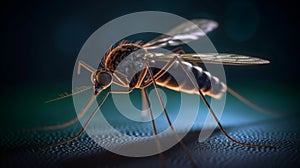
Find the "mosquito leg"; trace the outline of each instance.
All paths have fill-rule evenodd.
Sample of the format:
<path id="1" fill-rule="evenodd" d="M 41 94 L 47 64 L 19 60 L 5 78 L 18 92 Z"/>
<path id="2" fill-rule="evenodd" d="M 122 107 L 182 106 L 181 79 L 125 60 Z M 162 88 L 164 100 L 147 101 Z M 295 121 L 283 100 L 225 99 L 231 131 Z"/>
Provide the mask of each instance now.
<path id="1" fill-rule="evenodd" d="M 84 87 L 83 89 L 77 90 L 71 93 L 68 93 L 64 94 L 61 96 L 57 98 L 52 99 L 45 102 L 46 103 L 52 102 L 55 101 L 62 99 L 67 98 L 72 96 L 83 92 L 88 90 L 92 88 L 92 87 L 88 86 L 90 87 Z M 84 62 L 80 60 L 78 63 L 77 73 L 79 76 L 81 71 L 81 67 L 82 67 L 89 71 L 90 73 L 91 71 L 91 77 L 90 77 L 93 84 L 93 75 L 96 71 L 95 69 L 88 65 Z"/>
<path id="2" fill-rule="evenodd" d="M 69 121 L 62 124 L 55 125 L 51 126 L 45 126 L 36 128 L 28 129 L 31 130 L 48 130 L 59 129 L 64 128 L 71 125 L 75 123 L 85 114 L 87 110 L 91 105 L 95 99 L 95 98 L 96 97 L 92 96 L 81 112 L 78 115 L 78 116 Z M 46 103 L 52 102 L 55 101 L 69 97 L 73 96 L 73 95 L 81 93 L 86 91 L 92 88 L 93 87 L 86 87 L 84 88 L 79 90 L 72 93 L 66 94 L 60 97 L 50 100 L 46 101 Z M 83 61 L 80 60 L 78 63 L 77 74 L 80 75 L 81 69 L 82 66 L 84 68 L 93 74 L 96 70 L 87 64 Z"/>
<path id="3" fill-rule="evenodd" d="M 136 88 L 139 88 L 141 85 L 147 73 L 147 70 L 145 69 L 143 69 L 140 74 L 138 79 L 135 85 Z"/>
<path id="4" fill-rule="evenodd" d="M 148 107 L 150 115 L 150 117 L 152 125 L 153 132 L 155 136 L 155 140 L 157 149 L 159 153 L 159 156 L 161 161 L 162 167 L 166 167 L 166 162 L 162 152 L 161 145 L 158 138 L 157 133 L 158 135 L 157 130 L 154 119 L 152 110 L 150 104 L 149 98 L 145 90 L 145 88 L 143 88 L 141 89 L 142 93 L 143 108 L 143 112 L 144 110 L 146 111 L 145 107 Z"/>
<path id="5" fill-rule="evenodd" d="M 207 101 L 205 97 L 202 92 L 198 89 L 201 97 L 206 106 L 209 110 L 211 114 L 217 123 L 217 124 L 221 131 L 228 139 L 237 144 L 242 146 L 255 147 L 272 147 L 272 146 L 260 144 L 256 144 L 244 143 L 238 141 L 231 137 L 225 130 L 221 124 L 218 118 L 214 112 L 210 105 Z M 182 69 L 196 88 L 198 88 L 198 84 L 197 86 L 194 81 L 193 81 L 191 76 L 189 72 L 187 72 L 185 68 L 183 66 L 180 60 L 176 57 L 175 58 L 178 62 L 179 60 L 179 65 L 180 65 Z"/>
<path id="6" fill-rule="evenodd" d="M 99 108 L 108 96 L 109 94 L 109 92 L 106 93 L 106 94 L 98 104 L 96 108 L 94 110 L 91 115 L 86 122 L 81 130 L 74 136 L 64 141 L 53 144 L 43 149 L 44 150 L 48 150 L 50 148 L 62 145 L 63 144 L 70 142 L 76 139 L 81 136 L 87 127 L 88 125 L 95 115 Z M 93 95 L 92 98 L 93 96 L 95 101 L 96 99 L 100 93 L 101 92 L 97 93 L 97 95 Z"/>
<path id="7" fill-rule="evenodd" d="M 81 69 L 81 67 L 85 68 L 87 70 L 92 73 L 93 73 L 97 70 L 95 69 L 84 62 L 85 61 L 79 60 L 78 63 L 77 74 L 80 75 Z"/>
<path id="8" fill-rule="evenodd" d="M 235 143 L 239 145 L 250 147 L 267 147 L 272 148 L 273 146 L 266 145 L 262 144 L 257 144 L 243 143 L 236 140 L 229 135 L 225 130 L 221 124 L 218 118 L 217 117 L 209 104 L 201 91 L 199 91 L 201 97 L 205 104 L 209 110 L 211 114 L 215 120 L 217 122 L 218 126 L 223 134 L 230 140 Z"/>
<path id="9" fill-rule="evenodd" d="M 147 104 L 147 101 L 145 90 L 143 87 L 141 92 L 142 94 L 141 93 L 142 106 L 142 110 L 141 114 L 144 120 L 148 115 L 147 109 L 150 108 L 150 105 L 147 105 L 150 104 L 150 103 Z"/>
<path id="10" fill-rule="evenodd" d="M 113 83 L 118 85 L 119 86 L 126 86 L 126 84 L 120 79 L 116 73 L 113 73 L 113 77 L 117 78 L 115 79 L 117 80 L 113 80 Z"/>
<path id="11" fill-rule="evenodd" d="M 87 111 L 95 100 L 96 100 L 96 96 L 93 95 L 89 100 L 82 110 L 78 113 L 77 117 L 76 117 L 69 121 L 62 124 L 55 125 L 49 126 L 45 126 L 37 128 L 33 128 L 32 130 L 46 130 L 61 129 L 69 126 L 75 123 L 76 122 L 85 115 Z"/>
<path id="12" fill-rule="evenodd" d="M 227 86 L 227 91 L 232 95 L 238 99 L 242 102 L 249 106 L 250 107 L 258 111 L 268 114 L 275 115 L 279 115 L 279 113 L 277 112 L 271 111 L 262 107 L 259 106 L 249 100 L 242 96 L 232 89 Z"/>
<path id="13" fill-rule="evenodd" d="M 110 91 L 105 94 L 105 95 L 97 105 L 97 107 L 95 108 L 90 116 L 83 126 L 81 130 L 74 136 L 64 141 L 56 143 L 57 144 L 53 144 L 43 149 L 44 150 L 46 150 L 53 147 L 59 146 L 66 143 L 71 142 L 78 138 L 79 137 L 83 134 L 87 127 L 90 123 L 94 117 L 99 108 L 101 107 L 104 102 L 107 98 L 109 94 L 114 93 L 127 94 L 131 92 L 133 90 L 128 90 L 130 91 Z M 101 92 L 98 92 L 97 94 L 93 96 L 95 100 L 96 100 L 96 99 Z"/>
<path id="14" fill-rule="evenodd" d="M 81 117 L 85 115 L 88 109 L 94 101 L 96 99 L 95 96 L 92 96 L 81 112 L 74 118 L 73 119 L 62 124 L 55 125 L 49 126 L 45 126 L 36 128 L 28 129 L 31 130 L 48 130 L 59 129 L 67 127 L 77 122 Z M 81 93 L 86 91 L 92 88 L 93 87 L 86 87 L 84 88 L 79 90 L 72 93 L 66 94 L 60 97 L 47 101 L 45 102 L 47 103 L 58 100 L 73 96 L 73 95 Z M 78 65 L 77 74 L 80 75 L 81 69 L 82 66 L 84 68 L 93 74 L 96 70 L 87 64 L 83 61 L 79 60 Z"/>
<path id="15" fill-rule="evenodd" d="M 127 83 L 131 83 L 130 82 L 127 75 L 122 72 L 118 71 L 120 70 L 115 70 L 113 74 L 118 78 L 119 74 L 120 76 L 124 76 L 123 77 L 126 81 Z M 123 80 L 118 79 L 121 81 Z M 124 85 L 125 85 L 125 84 L 124 83 Z"/>
<path id="16" fill-rule="evenodd" d="M 156 93 L 159 100 L 160 104 L 163 109 L 164 114 L 171 129 L 173 134 L 179 142 L 180 145 L 182 149 L 191 161 L 193 166 L 194 167 L 198 167 L 197 163 L 196 162 L 191 155 L 190 151 L 189 150 L 185 144 L 180 138 L 176 132 L 173 126 L 166 109 L 164 105 L 163 101 L 159 92 L 157 88 L 157 85 L 154 78 L 152 73 L 147 64 L 145 64 L 146 68 L 150 75 L 150 79 L 151 78 L 153 82 L 152 82 Z"/>
<path id="17" fill-rule="evenodd" d="M 153 74 L 153 79 L 158 79 L 164 75 L 167 71 L 169 71 L 170 68 L 175 64 L 178 59 L 179 58 L 175 56 L 174 58 L 165 65 L 163 66 L 159 72 L 154 75 Z"/>
<path id="18" fill-rule="evenodd" d="M 90 73 L 91 71 L 91 74 L 90 79 L 93 84 L 94 82 L 94 74 L 96 73 L 96 69 L 95 69 L 84 62 L 85 61 L 79 60 L 78 65 L 77 71 L 77 75 L 80 75 L 81 71 L 81 67 L 82 67 L 89 71 Z"/>
<path id="19" fill-rule="evenodd" d="M 186 53 L 184 49 L 182 47 L 178 47 L 174 49 L 173 48 L 172 53 L 181 54 L 185 54 Z"/>

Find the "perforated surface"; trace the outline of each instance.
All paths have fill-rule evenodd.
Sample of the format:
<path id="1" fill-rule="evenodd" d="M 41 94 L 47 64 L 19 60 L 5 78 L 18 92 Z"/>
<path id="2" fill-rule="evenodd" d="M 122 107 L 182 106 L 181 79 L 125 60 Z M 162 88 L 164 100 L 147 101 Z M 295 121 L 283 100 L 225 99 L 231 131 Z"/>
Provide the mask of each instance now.
<path id="1" fill-rule="evenodd" d="M 30 128 L 43 125 L 48 125 L 60 123 L 67 121 L 76 115 L 73 108 L 73 104 L 71 99 L 45 104 L 41 101 L 50 97 L 48 92 L 43 92 L 44 88 L 38 89 L 36 88 L 25 91 L 21 94 L 5 94 L 6 101 L 10 103 L 3 106 L 4 112 L 2 114 L 0 142 L 0 167 L 97 167 L 160 167 L 161 163 L 158 155 L 147 157 L 138 158 L 121 156 L 110 152 L 97 145 L 86 133 L 75 141 L 42 152 L 40 148 L 56 143 L 76 134 L 81 127 L 79 123 L 69 127 L 62 129 L 47 131 L 23 131 L 22 128 Z M 194 159 L 198 163 L 199 167 L 300 167 L 300 132 L 299 125 L 300 117 L 295 112 L 294 115 L 274 117 L 255 111 L 232 97 L 228 95 L 226 106 L 221 121 L 227 132 L 237 140 L 242 142 L 272 145 L 276 147 L 271 149 L 242 147 L 231 142 L 217 129 L 208 139 L 200 143 L 198 141 L 199 132 L 203 125 L 203 121 L 207 115 L 207 109 L 203 106 L 200 107 L 198 117 L 192 129 L 183 140 L 188 147 Z M 263 102 L 265 107 L 290 114 L 287 112 L 298 111 L 293 104 L 297 99 L 283 92 L 279 95 L 275 95 L 271 92 L 273 89 L 268 87 L 247 93 L 243 92 L 247 97 L 258 102 Z M 120 131 L 132 136 L 147 136 L 152 135 L 151 122 L 136 125 L 116 116 L 120 115 L 117 110 L 111 108 L 111 99 L 109 98 L 101 110 L 110 123 L 114 123 L 113 126 Z M 178 144 L 169 150 L 163 153 L 165 159 L 168 167 L 191 167 L 191 163 Z M 176 115 L 176 106 L 167 104 L 167 108 L 172 121 Z M 166 122 L 163 117 L 160 121 L 159 117 L 156 122 L 158 129 L 166 128 Z M 96 133 L 95 136 L 104 136 L 96 134 L 104 128 L 95 127 L 93 121 L 90 126 L 91 131 Z M 107 142 L 112 144 L 116 140 L 111 136 Z M 57 93 L 57 89 L 52 89 L 53 97 Z M 175 98 L 174 93 L 166 92 L 167 95 L 171 95 Z M 170 99 L 168 103 L 177 102 Z M 264 94 L 260 94 L 260 90 L 264 90 Z M 284 102 L 281 97 L 287 98 Z M 140 100 L 138 96 L 134 101 Z M 30 94 L 30 100 L 26 97 Z"/>
<path id="2" fill-rule="evenodd" d="M 239 140 L 245 142 L 271 144 L 276 147 L 271 149 L 261 148 L 250 148 L 237 145 L 230 142 L 217 130 L 207 141 L 201 143 L 197 142 L 198 134 L 197 127 L 186 136 L 184 140 L 191 152 L 193 157 L 201 167 L 283 167 L 296 167 L 300 165 L 299 157 L 300 137 L 300 132 L 297 126 L 298 117 L 287 117 L 279 119 L 273 119 L 256 123 L 252 123 L 245 125 L 235 126 L 226 128 L 231 136 Z M 158 156 L 154 156 L 141 158 L 132 158 L 117 155 L 107 151 L 100 147 L 94 142 L 86 134 L 78 139 L 70 143 L 44 151 L 38 150 L 41 147 L 61 140 L 69 135 L 74 134 L 74 127 L 62 130 L 43 132 L 26 132 L 18 131 L 14 132 L 10 131 L 2 133 L 1 140 L 1 167 L 142 167 L 155 167 L 160 166 L 160 161 Z M 190 162 L 178 145 L 163 153 L 169 167 L 187 167 L 191 166 Z M 118 129 L 122 130 L 126 130 L 128 134 L 143 134 L 145 130 L 137 128 L 133 129 L 125 126 Z"/>

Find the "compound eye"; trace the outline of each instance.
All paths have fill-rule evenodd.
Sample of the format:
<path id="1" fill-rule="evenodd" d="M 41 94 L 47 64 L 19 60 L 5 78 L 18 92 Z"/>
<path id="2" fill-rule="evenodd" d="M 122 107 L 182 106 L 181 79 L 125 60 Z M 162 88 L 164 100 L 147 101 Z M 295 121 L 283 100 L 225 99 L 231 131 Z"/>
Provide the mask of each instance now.
<path id="1" fill-rule="evenodd" d="M 101 72 L 97 72 L 95 77 L 96 81 L 98 84 L 99 85 L 103 88 L 105 88 L 109 86 L 112 82 L 112 77 L 111 73 L 103 71 Z"/>

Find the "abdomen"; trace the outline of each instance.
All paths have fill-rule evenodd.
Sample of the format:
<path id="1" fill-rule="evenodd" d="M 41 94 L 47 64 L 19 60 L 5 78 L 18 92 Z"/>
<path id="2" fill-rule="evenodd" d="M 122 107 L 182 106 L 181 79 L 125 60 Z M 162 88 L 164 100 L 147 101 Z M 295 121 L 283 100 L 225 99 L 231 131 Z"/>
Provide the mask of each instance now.
<path id="1" fill-rule="evenodd" d="M 196 84 L 198 87 L 196 89 L 186 74 L 182 69 L 178 62 L 176 62 L 171 69 L 176 70 L 174 75 L 171 74 L 172 70 L 170 71 L 171 73 L 166 72 L 166 73 L 159 78 L 156 79 L 156 83 L 159 85 L 175 91 L 187 93 L 191 94 L 195 94 L 199 95 L 199 90 L 197 89 L 199 88 L 202 93 L 206 95 L 208 95 L 215 98 L 219 98 L 226 90 L 226 85 L 222 82 L 216 77 L 211 75 L 209 72 L 205 71 L 200 67 L 198 66 L 194 66 L 191 64 L 187 62 L 183 62 L 183 64 L 182 64 L 186 71 L 187 71 L 192 75 L 194 75 Z M 160 69 L 156 68 L 151 68 L 154 75 L 154 76 L 159 73 Z"/>

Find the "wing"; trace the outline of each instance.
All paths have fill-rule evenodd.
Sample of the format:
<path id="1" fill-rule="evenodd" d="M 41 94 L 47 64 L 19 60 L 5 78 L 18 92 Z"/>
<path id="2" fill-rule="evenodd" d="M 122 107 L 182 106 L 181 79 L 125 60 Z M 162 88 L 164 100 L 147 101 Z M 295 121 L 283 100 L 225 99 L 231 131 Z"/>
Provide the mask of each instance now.
<path id="1" fill-rule="evenodd" d="M 144 47 L 149 49 L 153 49 L 162 47 L 171 46 L 175 46 L 183 44 L 191 41 L 196 40 L 203 36 L 204 36 L 209 32 L 213 30 L 218 27 L 218 23 L 214 21 L 205 19 L 195 19 L 185 22 L 184 22 L 176 27 L 167 32 L 166 35 L 161 35 L 150 41 L 143 46 Z"/>
<path id="2" fill-rule="evenodd" d="M 164 61 L 169 61 L 173 59 L 176 56 L 180 57 L 182 60 L 196 64 L 199 63 L 219 64 L 230 65 L 238 65 L 242 66 L 242 65 L 246 66 L 247 65 L 266 64 L 271 63 L 267 60 L 266 60 L 259 58 L 248 56 L 235 54 L 219 53 L 202 53 L 184 54 L 180 54 L 172 53 L 168 54 L 162 53 L 153 53 L 153 54 L 150 59 Z"/>

